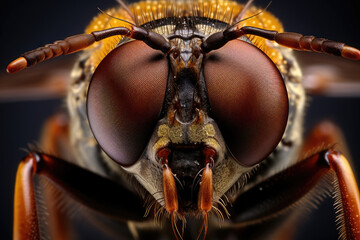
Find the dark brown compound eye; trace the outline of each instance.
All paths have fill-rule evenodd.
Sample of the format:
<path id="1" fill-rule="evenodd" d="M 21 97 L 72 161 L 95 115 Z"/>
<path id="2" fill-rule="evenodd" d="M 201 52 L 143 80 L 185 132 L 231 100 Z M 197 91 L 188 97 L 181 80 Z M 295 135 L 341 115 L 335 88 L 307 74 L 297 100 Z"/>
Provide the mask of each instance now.
<path id="1" fill-rule="evenodd" d="M 88 90 L 87 107 L 89 123 L 94 135 L 102 149 L 114 160 L 123 166 L 129 166 L 135 163 L 139 158 L 143 152 L 150 138 L 158 119 L 160 113 L 164 98 L 168 75 L 168 62 L 165 55 L 159 51 L 151 48 L 141 41 L 134 41 L 125 44 L 117 48 L 107 55 L 99 65 L 96 70 L 93 76 Z"/>
<path id="2" fill-rule="evenodd" d="M 274 63 L 260 50 L 248 43 L 239 40 L 235 40 L 228 43 L 223 47 L 208 54 L 204 66 L 204 74 L 213 117 L 218 124 L 227 145 L 229 149 L 238 162 L 246 166 L 252 166 L 264 160 L 275 148 L 282 138 L 287 123 L 288 113 L 288 98 L 286 89 L 281 75 Z"/>

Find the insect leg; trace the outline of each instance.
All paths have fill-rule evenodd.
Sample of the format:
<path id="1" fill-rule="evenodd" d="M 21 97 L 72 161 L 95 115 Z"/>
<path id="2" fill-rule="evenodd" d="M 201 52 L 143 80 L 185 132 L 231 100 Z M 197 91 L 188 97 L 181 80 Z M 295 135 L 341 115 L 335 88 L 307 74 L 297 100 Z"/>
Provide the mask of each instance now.
<path id="1" fill-rule="evenodd" d="M 343 225 L 341 234 L 348 239 L 360 239 L 360 203 L 359 190 L 354 176 L 347 159 L 340 153 L 331 148 L 327 149 L 306 158 L 295 165 L 288 168 L 251 188 L 236 199 L 230 212 L 232 220 L 240 224 L 238 225 L 255 223 L 278 216 L 295 204 L 300 203 L 302 198 L 307 196 L 316 185 L 330 173 L 335 173 L 335 194 L 337 203 L 342 211 L 340 215 Z M 329 144 L 326 142 L 334 140 L 335 136 L 326 136 L 318 132 L 313 134 L 308 140 L 309 144 L 305 144 L 304 149 L 309 149 L 315 145 L 309 142 L 317 143 L 317 149 L 323 143 L 322 149 Z"/>
<path id="2" fill-rule="evenodd" d="M 261 37 L 269 40 L 274 41 L 281 45 L 298 50 L 305 51 L 310 51 L 326 53 L 347 58 L 354 60 L 360 60 L 360 50 L 346 45 L 343 43 L 333 41 L 322 38 L 316 38 L 312 36 L 304 36 L 300 34 L 296 33 L 288 33 L 290 32 L 279 33 L 276 31 L 262 29 L 254 27 L 247 26 L 240 28 L 231 28 L 224 31 L 215 33 L 208 37 L 201 45 L 201 49 L 206 53 L 219 48 L 225 45 L 229 41 L 236 39 L 244 35 L 253 35 Z"/>
<path id="3" fill-rule="evenodd" d="M 351 239 L 360 240 L 360 199 L 359 190 L 354 176 L 350 165 L 345 156 L 335 150 L 331 150 L 326 153 L 327 155 L 326 157 L 329 162 L 331 168 L 336 174 L 337 182 L 335 188 L 336 200 L 335 204 L 341 207 L 342 211 L 342 226 L 341 233 L 340 237 L 346 237 L 346 239 Z"/>
<path id="4" fill-rule="evenodd" d="M 21 162 L 18 168 L 17 174 L 16 176 L 14 210 L 14 218 L 13 239 L 40 239 L 40 235 L 38 218 L 37 213 L 35 197 L 33 179 L 33 171 L 36 160 L 31 154 L 26 159 Z"/>
<path id="5" fill-rule="evenodd" d="M 120 35 L 142 41 L 154 49 L 167 53 L 171 50 L 170 44 L 162 35 L 145 29 L 140 27 L 132 26 L 131 28 L 123 27 L 116 27 L 99 31 L 95 31 L 89 34 L 80 34 L 69 37 L 64 40 L 57 41 L 55 42 L 25 53 L 19 58 L 10 63 L 7 67 L 7 73 L 14 73 L 28 67 L 57 56 L 70 54 L 76 52 L 77 52 L 90 46 L 96 42 L 115 35 Z"/>
<path id="6" fill-rule="evenodd" d="M 14 223 L 14 239 L 40 239 L 39 224 L 36 208 L 33 180 L 33 175 L 41 175 L 47 179 L 64 192 L 86 206 L 108 216 L 122 220 L 145 221 L 143 215 L 145 211 L 142 199 L 136 196 L 130 191 L 115 183 L 67 162 L 44 154 L 30 153 L 20 164 L 17 172 L 15 192 Z"/>
<path id="7" fill-rule="evenodd" d="M 328 149 L 332 147 L 336 144 L 336 149 L 346 156 L 349 159 L 350 156 L 345 139 L 340 128 L 330 121 L 323 121 L 314 126 L 313 128 L 305 140 L 301 151 L 300 156 L 304 156 L 301 158 L 305 158 L 315 151 L 319 151 L 324 149 Z"/>
<path id="8" fill-rule="evenodd" d="M 43 127 L 40 142 L 41 149 L 42 151 L 58 157 L 62 159 L 73 159 L 74 157 L 70 143 L 69 136 L 69 117 L 67 113 L 63 111 L 59 111 L 53 115 L 49 118 L 47 120 Z"/>
<path id="9" fill-rule="evenodd" d="M 67 113 L 63 111 L 58 111 L 47 120 L 43 127 L 40 140 L 40 144 L 42 151 L 58 157 L 62 159 L 74 159 L 69 140 L 69 117 Z M 70 219 L 69 213 L 66 209 L 65 204 L 57 204 L 60 202 L 62 203 L 67 202 L 64 197 L 59 197 L 59 190 L 55 187 L 43 187 L 41 190 L 41 196 L 44 202 L 46 202 L 46 212 L 48 216 L 46 220 L 48 223 L 48 229 L 51 239 L 57 240 L 58 239 L 74 239 L 75 228 L 76 229 L 75 225 Z M 41 220 L 41 208 L 38 204 L 38 213 Z"/>
<path id="10" fill-rule="evenodd" d="M 323 177 L 329 172 L 329 166 L 325 159 L 325 151 L 312 156 L 285 170 L 269 178 L 253 187 L 238 197 L 233 204 L 233 208 L 230 211 L 231 218 L 236 222 L 246 224 L 257 223 L 263 220 L 270 219 L 276 216 L 294 204 L 307 194 L 319 181 Z"/>

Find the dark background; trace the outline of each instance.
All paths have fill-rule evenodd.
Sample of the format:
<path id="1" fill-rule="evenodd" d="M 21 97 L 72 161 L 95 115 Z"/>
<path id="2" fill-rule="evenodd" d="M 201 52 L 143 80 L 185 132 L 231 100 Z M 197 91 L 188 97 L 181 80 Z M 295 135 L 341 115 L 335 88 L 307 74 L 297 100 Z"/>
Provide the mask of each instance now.
<path id="1" fill-rule="evenodd" d="M 22 53 L 74 34 L 82 33 L 84 29 L 94 15 L 98 13 L 97 7 L 104 9 L 116 5 L 116 1 L 104 0 L 89 0 L 75 1 L 66 0 L 58 1 L 46 0 L 27 1 L 19 0 L 17 1 L 1 1 L 0 6 L 0 81 L 6 81 L 5 72 L 6 64 L 17 57 Z M 62 102 L 58 97 L 43 100 L 21 101 L 0 101 L 0 233 L 1 239 L 11 239 L 12 233 L 12 202 L 16 168 L 20 160 L 25 154 L 20 148 L 27 148 L 28 143 L 34 143 L 39 137 L 40 129 L 45 119 L 58 109 Z M 275 14 L 283 23 L 286 30 L 345 42 L 350 45 L 360 48 L 360 1 L 356 0 L 300 0 L 273 0 L 269 10 Z M 359 111 L 360 99 L 345 97 L 340 98 L 328 97 L 314 97 L 310 102 L 307 114 L 306 129 L 323 119 L 330 119 L 342 126 L 349 145 L 359 175 L 360 173 L 360 153 L 358 137 L 360 133 L 360 115 Z M 337 239 L 337 235 L 332 208 L 332 199 L 323 204 L 308 217 L 308 221 L 300 228 L 301 235 L 298 239 Z M 268 1 L 256 0 L 255 5 L 266 6 Z M 360 71 L 360 67 L 353 71 Z"/>

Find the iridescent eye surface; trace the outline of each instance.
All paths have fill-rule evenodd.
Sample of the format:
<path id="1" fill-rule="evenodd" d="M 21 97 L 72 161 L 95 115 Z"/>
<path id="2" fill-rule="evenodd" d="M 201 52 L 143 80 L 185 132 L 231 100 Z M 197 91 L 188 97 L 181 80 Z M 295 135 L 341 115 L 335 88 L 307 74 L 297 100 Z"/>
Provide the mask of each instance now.
<path id="1" fill-rule="evenodd" d="M 204 64 L 204 74 L 213 117 L 217 122 L 229 149 L 235 158 L 242 164 L 246 166 L 251 166 L 258 163 L 266 158 L 274 149 L 281 139 L 287 123 L 288 111 L 288 100 L 286 88 L 281 75 L 274 63 L 260 50 L 248 43 L 239 40 L 235 40 L 228 43 L 223 47 L 208 54 Z"/>
<path id="2" fill-rule="evenodd" d="M 114 160 L 123 166 L 129 166 L 133 164 L 138 160 L 145 148 L 156 124 L 160 113 L 164 98 L 168 75 L 168 62 L 165 56 L 159 51 L 151 48 L 141 41 L 134 41 L 125 44 L 117 48 L 105 57 L 96 70 L 93 76 L 89 87 L 87 105 L 89 122 L 94 135 L 102 149 Z"/>

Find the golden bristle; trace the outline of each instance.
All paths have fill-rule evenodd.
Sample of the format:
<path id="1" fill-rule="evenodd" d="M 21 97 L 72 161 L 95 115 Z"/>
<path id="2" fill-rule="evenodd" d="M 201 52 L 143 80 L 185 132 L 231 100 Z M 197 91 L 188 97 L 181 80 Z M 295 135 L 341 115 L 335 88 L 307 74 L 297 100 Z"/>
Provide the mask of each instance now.
<path id="1" fill-rule="evenodd" d="M 168 0 L 148 1 L 135 3 L 129 6 L 130 11 L 132 12 L 140 25 L 156 20 L 169 17 L 177 17 L 192 16 L 215 19 L 230 24 L 234 24 L 233 19 L 240 13 L 244 6 L 234 1 L 222 0 L 204 0 L 190 1 L 184 0 L 182 1 Z M 88 63 L 92 65 L 94 70 L 105 56 L 116 47 L 117 43 L 121 40 L 122 36 L 115 36 L 103 40 L 85 51 L 93 51 Z M 238 27 L 246 26 L 250 26 L 283 32 L 283 28 L 281 22 L 269 12 L 266 11 L 246 21 L 239 23 Z M 108 16 L 100 12 L 90 23 L 85 32 L 90 33 L 93 31 L 97 31 L 114 27 L 130 27 L 130 24 Z M 248 36 L 251 41 L 260 49 L 271 58 L 275 64 L 280 65 L 283 60 L 282 55 L 273 46 L 269 46 L 264 38 L 253 36 Z M 132 22 L 132 20 L 128 13 L 123 9 L 119 7 L 106 10 L 106 13 L 114 17 Z M 262 10 L 259 8 L 251 7 L 245 13 L 244 18 L 252 17 Z M 164 26 L 159 29 L 160 33 L 169 33 L 174 31 L 174 27 L 168 26 Z M 214 31 L 214 29 L 204 25 L 201 30 L 208 34 Z"/>

